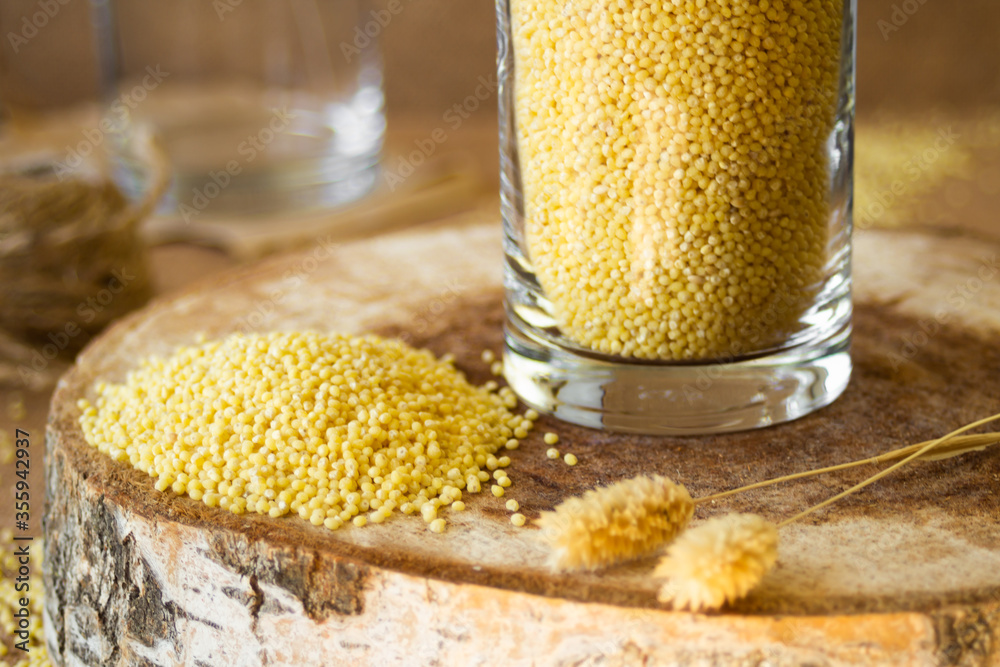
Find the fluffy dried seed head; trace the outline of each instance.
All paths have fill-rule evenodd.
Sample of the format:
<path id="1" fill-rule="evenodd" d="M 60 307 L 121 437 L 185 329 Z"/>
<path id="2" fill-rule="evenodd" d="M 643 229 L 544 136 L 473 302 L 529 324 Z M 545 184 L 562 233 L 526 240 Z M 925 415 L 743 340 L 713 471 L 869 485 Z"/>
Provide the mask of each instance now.
<path id="1" fill-rule="evenodd" d="M 543 512 L 537 522 L 541 529 L 541 538 L 550 548 L 549 564 L 555 570 L 597 569 L 644 555 L 674 538 L 690 521 L 695 506 L 685 487 L 661 476 L 641 476 L 589 491 L 582 496 L 567 499 L 550 512 Z"/>
<path id="2" fill-rule="evenodd" d="M 659 593 L 659 599 L 678 609 L 689 609 L 693 611 L 715 610 L 746 596 L 775 564 L 777 557 L 778 532 L 776 526 L 758 515 L 734 513 L 711 519 L 699 526 L 687 531 L 672 544 L 654 572 L 654 576 L 668 578 Z"/>

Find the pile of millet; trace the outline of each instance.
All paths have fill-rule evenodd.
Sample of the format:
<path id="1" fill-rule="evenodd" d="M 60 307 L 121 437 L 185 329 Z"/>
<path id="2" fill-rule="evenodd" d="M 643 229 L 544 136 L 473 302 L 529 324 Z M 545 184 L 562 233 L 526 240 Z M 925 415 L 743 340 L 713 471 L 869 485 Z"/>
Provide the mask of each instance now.
<path id="1" fill-rule="evenodd" d="M 518 401 L 512 391 L 490 382 L 482 386 L 471 385 L 448 357 L 440 358 L 395 340 L 366 336 L 291 332 L 234 336 L 179 349 L 169 359 L 147 359 L 120 384 L 97 383 L 94 405 L 82 398 L 80 423 L 87 442 L 107 454 L 155 477 L 158 491 L 169 490 L 236 513 L 255 512 L 277 518 L 292 512 L 316 525 L 336 530 L 349 521 L 358 526 L 385 521 L 394 512 L 419 513 L 432 531 L 444 532 L 446 525 L 438 510 L 464 508 L 463 493 L 478 493 L 493 477 L 492 494 L 499 497 L 512 482 L 503 469 L 510 464 L 509 456 L 497 455 L 499 449 L 514 449 L 533 427 L 532 419 L 513 413 Z"/>
<path id="2" fill-rule="evenodd" d="M 562 333 L 574 343 L 597 352 L 649 360 L 720 359 L 778 345 L 791 335 L 824 275 L 830 208 L 827 142 L 836 121 L 844 0 L 510 0 L 514 59 L 514 111 L 525 208 L 525 236 L 530 259 Z"/>

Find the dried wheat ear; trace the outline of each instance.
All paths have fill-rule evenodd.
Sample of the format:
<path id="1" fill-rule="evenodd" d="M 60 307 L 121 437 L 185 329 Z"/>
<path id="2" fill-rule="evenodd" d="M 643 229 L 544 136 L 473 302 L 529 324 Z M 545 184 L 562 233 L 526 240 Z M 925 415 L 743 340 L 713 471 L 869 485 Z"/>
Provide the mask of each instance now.
<path id="1" fill-rule="evenodd" d="M 995 433 L 972 436 L 962 436 L 968 431 L 998 419 L 1000 415 L 994 415 L 963 427 L 941 438 L 890 452 L 875 459 L 896 460 L 894 464 L 848 489 L 777 524 L 771 523 L 759 516 L 746 514 L 730 514 L 710 520 L 681 534 L 671 546 L 654 571 L 654 576 L 666 579 L 657 597 L 675 608 L 696 611 L 715 610 L 744 597 L 755 588 L 777 561 L 778 530 L 832 503 L 858 491 L 913 461 L 947 458 L 978 450 L 1000 441 L 1000 434 Z M 771 481 L 785 481 L 811 474 L 801 473 Z M 744 488 L 758 488 L 769 483 L 763 482 Z"/>
<path id="2" fill-rule="evenodd" d="M 693 514 L 694 503 L 684 487 L 663 476 L 641 476 L 588 491 L 581 496 L 569 498 L 549 512 L 543 512 L 537 522 L 541 530 L 541 538 L 550 548 L 549 565 L 556 571 L 592 570 L 633 559 L 649 553 L 671 540 L 686 527 Z"/>
<path id="3" fill-rule="evenodd" d="M 693 500 L 684 487 L 663 476 L 641 476 L 591 490 L 578 497 L 571 497 L 538 519 L 542 539 L 549 548 L 548 565 L 557 571 L 594 570 L 641 557 L 674 540 L 652 574 L 666 580 L 659 593 L 659 599 L 675 608 L 697 611 L 714 610 L 745 597 L 777 562 L 778 529 L 857 491 L 915 460 L 931 461 L 976 451 L 1000 442 L 1000 434 L 993 433 L 965 436 L 966 432 L 1000 418 L 996 414 L 961 428 L 941 438 L 895 450 L 877 457 L 783 477 Z M 709 520 L 699 526 L 685 532 L 696 504 L 771 484 L 885 460 L 896 463 L 851 488 L 776 525 L 757 515 L 731 514 Z"/>
<path id="4" fill-rule="evenodd" d="M 659 600 L 670 604 L 675 608 L 696 611 L 715 609 L 742 598 L 754 588 L 777 561 L 778 533 L 777 526 L 758 515 L 733 513 L 711 519 L 696 527 L 686 531 L 672 543 L 654 571 L 654 576 L 668 579 L 659 592 Z"/>

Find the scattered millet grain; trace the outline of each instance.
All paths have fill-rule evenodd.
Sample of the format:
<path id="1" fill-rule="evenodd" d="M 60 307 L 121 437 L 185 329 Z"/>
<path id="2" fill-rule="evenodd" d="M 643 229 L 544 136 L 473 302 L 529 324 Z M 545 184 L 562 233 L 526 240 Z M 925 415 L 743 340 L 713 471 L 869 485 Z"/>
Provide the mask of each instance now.
<path id="1" fill-rule="evenodd" d="M 449 362 L 396 341 L 371 336 L 357 337 L 308 333 L 275 333 L 234 337 L 180 349 L 169 359 L 147 359 L 119 385 L 98 383 L 96 403 L 81 400 L 81 426 L 88 442 L 117 460 L 126 462 L 156 478 L 156 488 L 184 494 L 238 514 L 248 511 L 278 516 L 292 512 L 315 525 L 334 529 L 351 520 L 357 526 L 377 522 L 368 510 L 377 510 L 382 521 L 397 509 L 404 514 L 419 512 L 432 524 L 439 508 L 461 497 L 462 489 L 475 494 L 489 477 L 487 463 L 502 464 L 493 454 L 508 441 L 524 419 L 511 411 L 517 401 L 509 387 L 494 393 L 470 384 Z"/>
<path id="2" fill-rule="evenodd" d="M 10 399 L 7 406 L 7 412 L 9 419 L 15 422 L 21 422 L 27 418 L 27 408 L 23 397 L 20 393 L 16 393 Z"/>
<path id="3" fill-rule="evenodd" d="M 498 376 L 503 375 L 503 365 L 501 361 L 496 361 L 491 364 L 490 370 L 493 375 Z"/>
<path id="4" fill-rule="evenodd" d="M 506 509 L 512 512 L 517 512 L 520 508 L 518 500 L 513 499 L 509 499 L 506 503 Z"/>
<path id="5" fill-rule="evenodd" d="M 938 122 L 918 117 L 901 119 L 895 115 L 859 124 L 856 131 L 855 154 L 855 223 L 857 228 L 896 227 L 915 224 L 917 218 L 926 218 L 928 211 L 919 209 L 929 196 L 935 196 L 935 189 L 952 179 L 970 179 L 974 176 L 972 149 L 996 145 L 996 138 L 991 141 L 990 132 L 978 128 L 979 123 L 964 123 L 955 129 L 953 136 L 957 141 L 943 150 L 934 150 L 934 160 L 928 160 L 923 154 L 941 140 L 942 132 Z M 892 192 L 892 198 L 885 195 L 904 172 L 908 174 L 905 191 Z M 996 119 L 991 119 L 985 126 L 995 126 Z"/>
<path id="6" fill-rule="evenodd" d="M 437 507 L 433 503 L 429 502 L 422 506 L 421 511 L 421 515 L 425 522 L 429 524 L 438 518 L 437 515 Z"/>
<path id="7" fill-rule="evenodd" d="M 492 364 L 496 359 L 494 352 L 488 349 L 484 349 L 481 354 L 481 358 L 484 363 Z"/>
<path id="8" fill-rule="evenodd" d="M 593 570 L 644 555 L 672 539 L 685 528 L 693 515 L 694 504 L 685 487 L 661 476 L 641 476 L 584 492 L 582 497 L 572 497 L 562 502 L 552 511 L 543 512 L 537 522 L 542 529 L 541 538 L 549 547 L 549 564 L 556 571 L 587 569 Z"/>
<path id="9" fill-rule="evenodd" d="M 838 100 L 843 0 L 771 0 L 767 2 L 708 0 L 600 0 L 572 5 L 556 0 L 511 0 L 512 44 L 515 62 L 514 113 L 525 208 L 525 239 L 531 263 L 562 333 L 577 344 L 599 352 L 645 359 L 704 359 L 763 349 L 790 336 L 823 274 L 830 216 L 827 141 L 834 126 Z"/>
<path id="10" fill-rule="evenodd" d="M 454 511 L 464 511 L 467 507 L 463 501 L 456 501 L 452 503 L 451 508 Z"/>
<path id="11" fill-rule="evenodd" d="M 0 431 L 0 464 L 9 464 L 14 461 L 16 454 L 16 448 L 14 442 L 6 431 Z"/>
<path id="12" fill-rule="evenodd" d="M 510 516 L 510 520 L 512 524 L 519 527 L 523 527 L 526 523 L 526 516 L 520 513 L 516 513 Z"/>
<path id="13" fill-rule="evenodd" d="M 491 491 L 494 496 L 498 498 L 503 497 L 505 493 L 505 489 L 500 484 L 496 484 L 491 486 Z"/>
<path id="14" fill-rule="evenodd" d="M 500 487 L 505 488 L 510 487 L 512 483 L 511 479 L 508 477 L 503 477 L 496 481 Z"/>
<path id="15" fill-rule="evenodd" d="M 24 546 L 25 542 L 14 542 L 12 530 L 4 529 L 0 534 L 0 610 L 0 630 L 5 637 L 14 638 L 17 631 L 21 629 L 14 615 L 21 607 L 20 602 L 21 598 L 27 598 L 30 615 L 28 621 L 27 654 L 16 653 L 24 656 L 13 664 L 17 667 L 50 667 L 44 635 L 43 625 L 44 585 L 42 577 L 42 564 L 43 544 L 37 540 L 32 543 L 30 549 L 30 572 L 27 590 L 17 591 L 17 578 L 20 566 L 16 555 L 17 547 Z M 0 657 L 7 656 L 7 646 L 0 641 Z"/>
<path id="16" fill-rule="evenodd" d="M 430 531 L 437 533 L 444 533 L 446 528 L 446 522 L 443 518 L 438 518 L 430 523 Z"/>
<path id="17" fill-rule="evenodd" d="M 543 439 L 544 443 L 550 445 L 554 445 L 558 443 L 559 439 L 558 435 L 552 432 L 548 432 L 544 434 Z"/>
<path id="18" fill-rule="evenodd" d="M 574 466 L 578 463 L 578 459 L 575 455 L 571 453 L 567 453 L 564 457 L 564 462 L 570 466 Z"/>
<path id="19" fill-rule="evenodd" d="M 549 448 L 546 452 L 547 458 L 554 460 L 559 458 L 560 454 L 559 450 L 555 448 Z"/>
<path id="20" fill-rule="evenodd" d="M 774 565 L 777 559 L 778 531 L 775 525 L 756 515 L 734 513 L 711 519 L 700 525 L 684 532 L 672 543 L 654 571 L 654 576 L 667 578 L 659 593 L 659 599 L 678 609 L 688 609 L 693 611 L 714 610 L 744 597 Z"/>
<path id="21" fill-rule="evenodd" d="M 514 438 L 510 438 L 505 444 L 505 448 L 509 450 L 517 450 L 520 444 L 518 440 Z"/>

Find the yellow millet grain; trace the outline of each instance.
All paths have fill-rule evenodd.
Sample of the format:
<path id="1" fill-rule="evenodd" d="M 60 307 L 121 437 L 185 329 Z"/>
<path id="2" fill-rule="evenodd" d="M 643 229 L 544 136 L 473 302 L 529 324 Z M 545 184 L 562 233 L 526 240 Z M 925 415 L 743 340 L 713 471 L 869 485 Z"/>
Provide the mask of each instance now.
<path id="1" fill-rule="evenodd" d="M 855 228 L 862 231 L 870 228 L 906 226 L 926 219 L 927 211 L 921 208 L 928 197 L 941 196 L 938 188 L 951 179 L 972 179 L 974 163 L 971 149 L 991 145 L 990 134 L 970 125 L 939 127 L 940 122 L 924 117 L 900 119 L 896 114 L 859 124 L 856 130 L 855 157 Z M 906 173 L 905 186 L 900 192 L 898 182 L 902 173 Z M 942 139 L 947 142 L 941 151 Z"/>
<path id="2" fill-rule="evenodd" d="M 14 642 L 23 641 L 14 634 L 21 629 L 14 615 L 21 609 L 20 598 L 27 598 L 29 611 L 27 655 L 16 649 L 12 655 L 22 657 L 11 664 L 17 667 L 50 667 L 44 635 L 43 625 L 44 585 L 42 577 L 42 563 L 43 545 L 38 539 L 30 544 L 30 559 L 27 591 L 17 591 L 20 563 L 16 554 L 17 548 L 25 546 L 25 542 L 14 542 L 12 530 L 4 529 L 0 534 L 0 612 L 0 634 Z M 5 643 L 0 642 L 0 655 L 10 660 Z M 0 664 L 7 664 L 0 659 Z"/>
<path id="3" fill-rule="evenodd" d="M 511 515 L 510 520 L 512 524 L 518 527 L 523 527 L 527 522 L 526 516 L 520 513 L 516 513 Z"/>
<path id="4" fill-rule="evenodd" d="M 310 333 L 273 333 L 234 337 L 179 349 L 170 359 L 147 359 L 120 384 L 98 383 L 96 403 L 80 400 L 82 430 L 88 442 L 112 457 L 156 477 L 156 488 L 184 494 L 235 513 L 253 512 L 278 517 L 294 512 L 314 525 L 334 530 L 349 522 L 356 526 L 382 522 L 395 511 L 419 514 L 433 526 L 440 508 L 462 497 L 462 490 L 477 494 L 489 476 L 487 462 L 495 469 L 510 458 L 494 456 L 525 420 L 511 411 L 517 401 L 509 390 L 494 393 L 470 384 L 450 362 L 391 339 Z"/>
<path id="5" fill-rule="evenodd" d="M 838 94 L 843 0 L 601 0 L 569 4 L 555 0 L 511 0 L 512 44 L 515 61 L 515 120 L 525 206 L 525 235 L 528 254 L 561 332 L 574 342 L 598 352 L 645 359 L 702 359 L 763 349 L 790 336 L 823 273 L 830 210 L 827 141 L 834 125 Z"/>
<path id="6" fill-rule="evenodd" d="M 7 413 L 9 418 L 15 422 L 20 422 L 26 419 L 27 415 L 27 409 L 23 397 L 20 393 L 16 393 L 9 401 L 7 407 Z"/>
<path id="7" fill-rule="evenodd" d="M 13 440 L 6 431 L 0 431 L 0 464 L 6 465 L 11 463 L 14 461 L 16 454 L 16 448 Z"/>
<path id="8" fill-rule="evenodd" d="M 573 453 L 569 453 L 564 456 L 564 462 L 569 466 L 574 466 L 578 463 L 578 459 Z"/>
<path id="9" fill-rule="evenodd" d="M 559 442 L 559 438 L 557 434 L 552 432 L 548 432 L 544 434 L 543 439 L 544 443 L 550 445 L 554 445 Z"/>
<path id="10" fill-rule="evenodd" d="M 559 458 L 560 455 L 559 450 L 553 447 L 548 449 L 546 453 L 547 458 L 554 460 Z"/>

